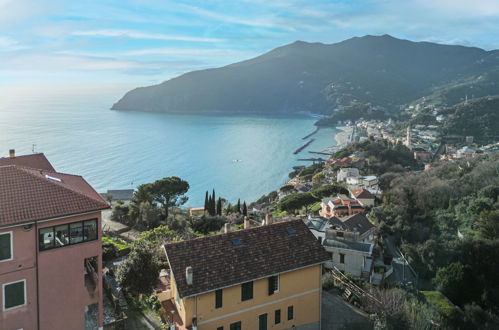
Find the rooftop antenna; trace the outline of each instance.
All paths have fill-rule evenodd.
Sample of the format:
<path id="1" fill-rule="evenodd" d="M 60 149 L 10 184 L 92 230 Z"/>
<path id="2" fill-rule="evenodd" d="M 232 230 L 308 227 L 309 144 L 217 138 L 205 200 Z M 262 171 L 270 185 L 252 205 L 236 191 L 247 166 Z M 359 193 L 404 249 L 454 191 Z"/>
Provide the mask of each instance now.
<path id="1" fill-rule="evenodd" d="M 32 144 L 32 152 L 34 155 L 35 151 L 36 144 Z"/>

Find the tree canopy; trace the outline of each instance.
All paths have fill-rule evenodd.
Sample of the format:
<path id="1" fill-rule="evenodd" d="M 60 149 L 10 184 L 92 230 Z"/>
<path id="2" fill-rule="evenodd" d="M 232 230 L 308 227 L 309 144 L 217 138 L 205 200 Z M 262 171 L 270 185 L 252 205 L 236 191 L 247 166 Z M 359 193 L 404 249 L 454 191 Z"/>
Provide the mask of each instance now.
<path id="1" fill-rule="evenodd" d="M 296 211 L 308 206 L 312 203 L 317 202 L 317 198 L 316 198 L 310 193 L 297 193 L 286 196 L 280 200 L 278 204 L 278 208 L 282 211 L 286 211 L 296 213 Z"/>

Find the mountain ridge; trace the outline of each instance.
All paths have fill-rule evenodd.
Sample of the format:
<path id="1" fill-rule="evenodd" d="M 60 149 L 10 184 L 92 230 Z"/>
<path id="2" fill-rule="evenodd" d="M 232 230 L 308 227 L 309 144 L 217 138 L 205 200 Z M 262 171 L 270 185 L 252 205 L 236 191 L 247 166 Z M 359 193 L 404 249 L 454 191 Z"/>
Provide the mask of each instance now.
<path id="1" fill-rule="evenodd" d="M 221 67 L 189 72 L 156 85 L 136 88 L 126 93 L 111 109 L 115 110 L 190 113 L 221 112 L 258 112 L 281 113 L 309 112 L 327 114 L 340 107 L 347 106 L 353 102 L 369 103 L 382 108 L 394 109 L 431 93 L 438 88 L 466 78 L 479 75 L 499 68 L 499 50 L 488 51 L 475 47 L 438 44 L 424 41 L 416 42 L 396 38 L 389 35 L 375 36 L 367 35 L 362 37 L 355 37 L 331 44 L 316 42 L 312 43 L 298 40 L 292 43 L 278 47 L 256 57 Z"/>

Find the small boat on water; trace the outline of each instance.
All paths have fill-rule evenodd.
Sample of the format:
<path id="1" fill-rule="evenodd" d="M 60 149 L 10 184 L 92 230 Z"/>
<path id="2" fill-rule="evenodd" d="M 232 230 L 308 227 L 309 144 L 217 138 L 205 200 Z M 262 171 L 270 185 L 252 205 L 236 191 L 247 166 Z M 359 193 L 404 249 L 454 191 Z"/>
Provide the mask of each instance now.
<path id="1" fill-rule="evenodd" d="M 241 162 L 243 160 L 239 159 L 235 159 L 231 161 L 235 163 L 237 162 Z"/>

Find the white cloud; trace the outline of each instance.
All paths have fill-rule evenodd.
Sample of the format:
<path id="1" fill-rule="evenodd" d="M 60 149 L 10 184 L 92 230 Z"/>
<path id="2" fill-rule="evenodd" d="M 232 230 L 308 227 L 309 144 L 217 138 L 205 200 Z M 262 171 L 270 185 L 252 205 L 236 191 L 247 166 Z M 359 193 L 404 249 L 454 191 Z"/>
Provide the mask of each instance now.
<path id="1" fill-rule="evenodd" d="M 221 22 L 256 27 L 270 28 L 274 28 L 291 31 L 295 31 L 295 27 L 289 25 L 276 22 L 274 17 L 268 15 L 265 17 L 258 18 L 254 17 L 250 18 L 243 18 L 224 14 L 208 10 L 193 6 L 184 5 L 185 12 L 199 16 L 205 18 L 216 20 Z"/>
<path id="2" fill-rule="evenodd" d="M 3 52 L 14 51 L 27 48 L 28 47 L 23 46 L 17 41 L 9 37 L 4 37 L 0 36 L 0 52 Z"/>
<path id="3" fill-rule="evenodd" d="M 469 0 L 437 0 L 439 1 L 431 0 L 416 0 L 415 3 L 423 6 L 424 7 L 431 8 L 435 10 L 438 10 L 445 14 L 449 14 L 456 13 L 470 17 L 499 15 L 499 2 L 496 0 L 482 0 L 470 2 Z"/>
<path id="4" fill-rule="evenodd" d="M 77 31 L 73 32 L 72 35 L 81 36 L 108 37 L 118 37 L 136 39 L 142 39 L 165 40 L 185 41 L 196 42 L 210 42 L 208 43 L 222 42 L 226 41 L 225 39 L 215 38 L 196 37 L 180 35 L 159 34 L 153 33 L 148 33 L 140 32 L 129 30 L 115 30 L 111 29 L 109 30 L 99 30 Z"/>
<path id="5" fill-rule="evenodd" d="M 246 56 L 251 56 L 255 55 L 254 52 L 242 51 L 235 50 L 231 49 L 212 49 L 190 48 L 151 48 L 149 49 L 142 49 L 123 52 L 123 55 L 130 56 L 153 55 L 166 55 L 179 56 L 177 55 L 186 56 L 197 56 L 201 55 L 205 56 L 224 57 L 231 56 L 229 57 L 239 56 L 237 57 Z"/>

